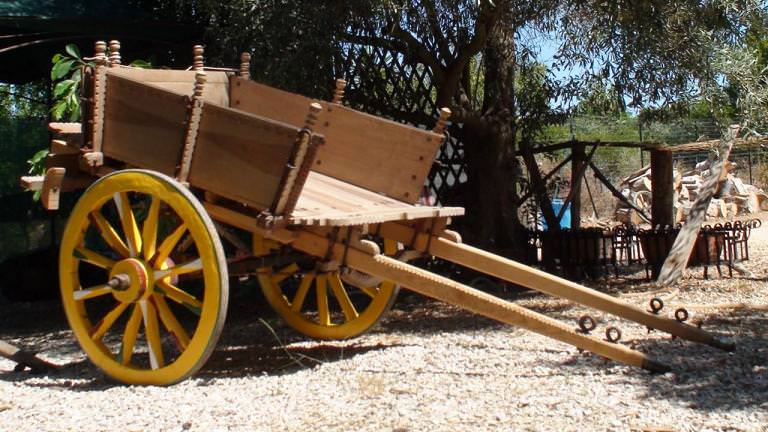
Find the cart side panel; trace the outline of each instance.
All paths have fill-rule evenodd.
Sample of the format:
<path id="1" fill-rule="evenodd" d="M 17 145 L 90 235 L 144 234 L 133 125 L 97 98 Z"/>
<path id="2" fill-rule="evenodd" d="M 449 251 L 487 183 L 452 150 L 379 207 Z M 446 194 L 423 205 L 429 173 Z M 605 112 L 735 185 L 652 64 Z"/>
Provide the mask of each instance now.
<path id="1" fill-rule="evenodd" d="M 328 104 L 333 108 L 324 113 L 325 117 L 320 121 L 326 126 L 319 129 L 324 134 L 329 145 L 320 147 L 316 160 L 315 170 L 319 172 L 404 202 L 412 204 L 418 202 L 422 188 L 443 139 L 441 135 L 370 115 L 343 106 Z"/>
<path id="2" fill-rule="evenodd" d="M 212 105 L 205 105 L 203 111 L 189 177 L 190 184 L 257 208 L 261 210 L 270 208 L 280 190 L 281 182 L 294 147 L 299 130 L 295 127 L 236 110 Z"/>
<path id="3" fill-rule="evenodd" d="M 281 90 L 253 81 L 234 76 L 230 80 L 230 96 L 231 106 L 234 108 L 296 126 L 302 126 L 306 120 L 307 108 L 314 100 L 301 95 Z M 326 108 L 325 103 L 321 103 Z M 319 115 L 323 116 L 325 112 Z"/>
<path id="4" fill-rule="evenodd" d="M 187 105 L 186 97 L 125 77 L 109 73 L 106 92 L 104 134 L 102 150 L 106 156 L 140 167 L 155 170 L 173 177 L 181 154 L 186 127 Z"/>
<path id="5" fill-rule="evenodd" d="M 325 136 L 326 142 L 319 150 L 313 170 L 389 197 L 412 204 L 417 202 L 422 188 L 443 139 L 442 135 L 363 113 L 340 105 L 322 102 L 324 110 L 319 116 L 319 121 L 315 130 Z M 237 77 L 231 77 L 230 99 L 234 107 L 249 112 L 299 126 L 304 125 L 306 105 L 312 101 L 308 98 Z"/>
<path id="6" fill-rule="evenodd" d="M 191 96 L 194 88 L 196 71 L 171 70 L 159 69 L 143 69 L 127 67 L 114 67 L 109 69 L 110 74 L 129 78 L 139 82 L 148 83 L 167 90 L 183 95 Z M 206 103 L 214 103 L 225 107 L 229 106 L 229 77 L 226 72 L 218 71 L 206 71 L 206 83 L 203 98 Z"/>

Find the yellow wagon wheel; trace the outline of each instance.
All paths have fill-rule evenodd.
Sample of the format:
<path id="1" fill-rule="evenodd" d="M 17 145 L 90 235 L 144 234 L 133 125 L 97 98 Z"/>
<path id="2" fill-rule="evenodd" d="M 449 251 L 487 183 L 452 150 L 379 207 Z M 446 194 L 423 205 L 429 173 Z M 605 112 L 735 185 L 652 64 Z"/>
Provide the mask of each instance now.
<path id="1" fill-rule="evenodd" d="M 331 265 L 320 263 L 317 258 L 307 256 L 306 259 L 278 267 L 266 267 L 259 270 L 259 281 L 263 292 L 271 307 L 294 329 L 307 336 L 318 339 L 337 340 L 357 336 L 374 326 L 392 306 L 399 290 L 399 285 L 391 281 L 382 280 L 354 270 L 340 269 Z M 394 255 L 397 251 L 397 243 L 387 240 L 385 244 L 385 254 Z"/>
<path id="2" fill-rule="evenodd" d="M 212 222 L 199 202 L 185 187 L 165 175 L 145 170 L 125 170 L 104 177 L 93 184 L 83 195 L 73 210 L 64 232 L 60 252 L 60 287 L 66 315 L 76 338 L 93 363 L 114 379 L 130 384 L 167 385 L 183 380 L 197 371 L 212 353 L 224 323 L 228 298 L 228 275 L 222 247 Z"/>

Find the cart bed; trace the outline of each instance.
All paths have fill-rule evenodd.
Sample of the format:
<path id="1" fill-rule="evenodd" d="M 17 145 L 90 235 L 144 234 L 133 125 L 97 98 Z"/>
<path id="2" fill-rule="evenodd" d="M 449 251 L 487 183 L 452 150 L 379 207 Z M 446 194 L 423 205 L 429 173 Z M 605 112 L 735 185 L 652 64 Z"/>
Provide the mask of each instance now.
<path id="1" fill-rule="evenodd" d="M 432 207 L 411 205 L 367 190 L 333 178 L 313 171 L 309 175 L 295 208 L 290 218 L 290 223 L 297 225 L 313 225 L 336 226 L 354 225 L 399 220 L 407 220 L 423 218 L 461 216 L 465 213 L 462 207 Z"/>

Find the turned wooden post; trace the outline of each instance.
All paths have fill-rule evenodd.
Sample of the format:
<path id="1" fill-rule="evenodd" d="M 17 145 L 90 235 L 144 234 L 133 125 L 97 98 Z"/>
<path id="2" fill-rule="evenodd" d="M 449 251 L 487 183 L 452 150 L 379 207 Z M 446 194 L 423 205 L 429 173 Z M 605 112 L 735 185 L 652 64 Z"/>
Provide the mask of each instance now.
<path id="1" fill-rule="evenodd" d="M 115 40 L 111 40 L 109 44 L 109 48 L 110 52 L 109 57 L 109 67 L 113 67 L 121 65 L 121 57 L 120 50 L 121 46 L 119 41 Z"/>
<path id="2" fill-rule="evenodd" d="M 244 79 L 250 79 L 250 68 L 251 54 L 247 52 L 243 52 L 240 58 L 241 62 L 240 65 L 239 76 Z"/>
<path id="3" fill-rule="evenodd" d="M 95 50 L 94 59 L 95 63 L 93 83 L 93 104 L 91 116 L 91 135 L 90 139 L 91 145 L 91 151 L 84 154 L 83 156 L 89 166 L 93 168 L 103 165 L 103 155 L 101 151 L 103 137 L 104 111 L 106 92 L 106 68 L 108 64 L 107 54 L 106 56 L 107 45 L 105 41 L 97 41 L 95 44 Z"/>
<path id="4" fill-rule="evenodd" d="M 183 152 L 178 176 L 178 180 L 186 185 L 188 178 L 197 138 L 198 130 L 203 108 L 203 95 L 205 84 L 207 80 L 207 74 L 201 70 L 197 70 L 195 77 L 195 84 L 191 101 L 191 108 Z"/>
<path id="5" fill-rule="evenodd" d="M 337 79 L 335 82 L 335 88 L 333 96 L 332 103 L 337 104 L 342 104 L 345 93 L 345 89 L 347 84 L 347 81 L 343 79 Z"/>
<path id="6" fill-rule="evenodd" d="M 583 172 L 586 161 L 585 144 L 573 144 L 572 149 L 572 163 L 571 177 L 572 199 L 570 205 L 570 228 L 575 229 L 580 228 L 581 222 L 581 190 L 583 175 L 578 175 Z M 568 203 L 564 203 L 566 206 Z"/>
<path id="7" fill-rule="evenodd" d="M 652 149 L 651 152 L 651 169 L 652 191 L 652 226 L 671 226 L 675 224 L 673 207 L 674 191 L 673 165 L 672 152 L 665 150 Z"/>
<path id="8" fill-rule="evenodd" d="M 202 45 L 195 45 L 193 48 L 193 70 L 198 71 L 204 71 L 204 49 Z"/>
<path id="9" fill-rule="evenodd" d="M 449 108 L 444 107 L 440 109 L 439 118 L 433 130 L 434 133 L 439 134 L 444 134 L 446 127 L 448 121 L 452 113 Z"/>
<path id="10" fill-rule="evenodd" d="M 95 51 L 94 56 L 94 61 L 97 66 L 102 65 L 107 65 L 107 55 L 106 57 L 107 44 L 104 40 L 95 42 L 94 51 Z"/>
<path id="11" fill-rule="evenodd" d="M 316 102 L 310 104 L 309 112 L 306 118 L 304 128 L 309 130 L 313 130 L 315 125 L 317 121 L 318 115 L 322 110 L 322 105 Z"/>
<path id="12" fill-rule="evenodd" d="M 291 214 L 298 200 L 299 195 L 307 178 L 317 150 L 316 146 L 312 145 L 311 132 L 317 122 L 318 116 L 323 108 L 321 104 L 314 102 L 309 105 L 309 111 L 305 121 L 304 129 L 298 134 L 291 162 L 288 165 L 288 169 L 281 186 L 281 191 L 270 212 L 275 216 L 280 217 L 287 216 Z"/>

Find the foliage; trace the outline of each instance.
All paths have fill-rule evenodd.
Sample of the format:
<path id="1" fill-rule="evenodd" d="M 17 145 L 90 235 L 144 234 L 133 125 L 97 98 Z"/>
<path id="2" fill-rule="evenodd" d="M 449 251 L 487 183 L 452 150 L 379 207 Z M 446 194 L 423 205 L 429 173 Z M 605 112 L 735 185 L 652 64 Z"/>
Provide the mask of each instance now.
<path id="1" fill-rule="evenodd" d="M 54 102 L 51 111 L 51 116 L 53 120 L 58 120 L 67 119 L 74 122 L 80 119 L 80 114 L 79 91 L 82 78 L 82 68 L 94 64 L 84 60 L 81 56 L 78 47 L 73 44 L 66 45 L 64 54 L 58 53 L 54 55 L 52 59 L 51 80 L 54 84 L 53 95 Z"/>

